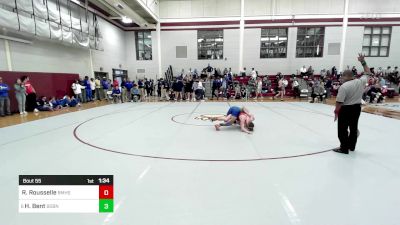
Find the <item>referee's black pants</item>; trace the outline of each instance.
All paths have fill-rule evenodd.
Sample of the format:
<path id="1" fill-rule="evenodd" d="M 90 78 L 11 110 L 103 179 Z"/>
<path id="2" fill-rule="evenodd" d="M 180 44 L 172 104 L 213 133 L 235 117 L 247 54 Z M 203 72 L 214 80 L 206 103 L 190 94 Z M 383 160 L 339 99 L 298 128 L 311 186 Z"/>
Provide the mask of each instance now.
<path id="1" fill-rule="evenodd" d="M 340 141 L 341 145 L 340 146 L 342 150 L 346 151 L 351 150 L 355 150 L 356 145 L 357 141 L 358 131 L 358 121 L 360 116 L 361 110 L 361 106 L 360 104 L 357 104 L 353 105 L 343 105 L 340 110 L 338 117 L 338 137 Z M 349 128 L 350 132 L 349 134 L 348 130 Z"/>

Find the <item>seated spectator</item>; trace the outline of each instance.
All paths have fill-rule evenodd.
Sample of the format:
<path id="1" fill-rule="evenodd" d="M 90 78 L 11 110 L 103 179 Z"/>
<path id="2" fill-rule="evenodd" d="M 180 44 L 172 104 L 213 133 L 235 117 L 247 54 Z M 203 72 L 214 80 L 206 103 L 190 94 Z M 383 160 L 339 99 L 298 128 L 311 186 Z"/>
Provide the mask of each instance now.
<path id="1" fill-rule="evenodd" d="M 374 85 L 370 86 L 368 92 L 367 90 L 367 95 L 369 98 L 369 103 L 375 103 L 373 102 L 380 103 L 385 99 L 383 98 L 381 87 L 380 89 L 379 84 Z"/>
<path id="2" fill-rule="evenodd" d="M 138 87 L 138 85 L 134 84 L 130 91 L 131 95 L 132 102 L 135 102 L 140 101 L 141 97 L 141 93 Z"/>
<path id="3" fill-rule="evenodd" d="M 63 107 L 60 103 L 60 101 L 56 100 L 57 99 L 53 96 L 49 101 L 49 103 L 50 107 L 54 110 L 58 110 L 62 108 Z"/>
<path id="4" fill-rule="evenodd" d="M 312 103 L 314 103 L 316 97 L 319 97 L 321 103 L 322 102 L 324 101 L 324 96 L 325 92 L 324 85 L 322 82 L 317 82 L 313 85 L 312 90 L 313 88 L 311 98 L 313 99 L 309 102 Z"/>
<path id="5" fill-rule="evenodd" d="M 39 111 L 54 111 L 53 109 L 47 100 L 48 99 L 44 96 L 41 96 L 37 101 L 37 108 L 35 108 Z M 36 110 L 35 112 L 37 112 Z"/>
<path id="6" fill-rule="evenodd" d="M 80 106 L 80 104 L 78 100 L 72 96 L 73 97 L 66 96 L 65 99 L 66 99 L 68 103 L 67 103 L 69 107 L 73 107 Z"/>
<path id="7" fill-rule="evenodd" d="M 241 85 L 240 90 L 240 97 L 242 98 L 246 98 L 247 97 L 247 93 L 246 88 L 244 85 Z"/>
<path id="8" fill-rule="evenodd" d="M 114 86 L 112 90 L 112 94 L 113 100 L 114 103 L 121 102 L 121 92 L 118 86 Z"/>

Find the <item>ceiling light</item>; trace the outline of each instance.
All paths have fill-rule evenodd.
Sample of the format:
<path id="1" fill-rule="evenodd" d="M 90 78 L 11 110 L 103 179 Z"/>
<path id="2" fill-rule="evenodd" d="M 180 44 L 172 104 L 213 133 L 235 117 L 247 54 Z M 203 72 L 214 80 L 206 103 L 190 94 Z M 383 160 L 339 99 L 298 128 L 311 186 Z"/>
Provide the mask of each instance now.
<path id="1" fill-rule="evenodd" d="M 70 0 L 73 2 L 77 4 L 80 4 L 80 1 L 78 0 Z"/>
<path id="2" fill-rule="evenodd" d="M 122 22 L 127 24 L 128 23 L 132 23 L 132 19 L 131 19 L 127 17 L 123 16 L 122 18 Z"/>

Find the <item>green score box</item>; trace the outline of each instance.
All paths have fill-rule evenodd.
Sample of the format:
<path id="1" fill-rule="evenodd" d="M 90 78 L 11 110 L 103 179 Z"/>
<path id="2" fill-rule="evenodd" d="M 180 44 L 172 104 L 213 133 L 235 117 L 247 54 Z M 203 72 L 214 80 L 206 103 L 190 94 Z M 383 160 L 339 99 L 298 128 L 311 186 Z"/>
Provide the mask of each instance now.
<path id="1" fill-rule="evenodd" d="M 100 199 L 99 202 L 99 213 L 108 213 L 113 212 L 113 199 Z"/>

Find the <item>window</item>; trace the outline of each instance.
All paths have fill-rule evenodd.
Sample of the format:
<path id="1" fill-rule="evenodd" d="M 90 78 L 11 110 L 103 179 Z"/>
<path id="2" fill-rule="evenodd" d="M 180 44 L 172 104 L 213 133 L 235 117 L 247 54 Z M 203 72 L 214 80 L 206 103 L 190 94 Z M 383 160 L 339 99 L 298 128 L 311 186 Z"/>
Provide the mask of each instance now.
<path id="1" fill-rule="evenodd" d="M 389 52 L 391 36 L 391 32 L 392 28 L 390 27 L 365 27 L 364 31 L 363 46 L 362 50 L 363 52 L 366 56 L 379 57 L 385 57 L 389 56 Z"/>
<path id="2" fill-rule="evenodd" d="M 281 28 L 277 29 L 262 29 L 261 32 L 261 41 L 260 54 L 260 58 L 286 58 L 287 50 L 287 41 L 288 37 L 287 32 L 287 28 Z"/>
<path id="3" fill-rule="evenodd" d="M 136 55 L 137 60 L 152 60 L 152 45 L 151 32 L 149 31 L 139 31 L 135 33 L 136 37 Z"/>
<path id="4" fill-rule="evenodd" d="M 323 27 L 299 27 L 298 30 L 297 34 L 297 38 L 296 57 L 301 58 L 318 57 L 322 57 L 323 55 L 324 39 L 324 32 L 325 28 Z"/>
<path id="5" fill-rule="evenodd" d="M 207 31 L 198 31 L 198 59 L 223 59 L 223 30 L 209 30 Z"/>

